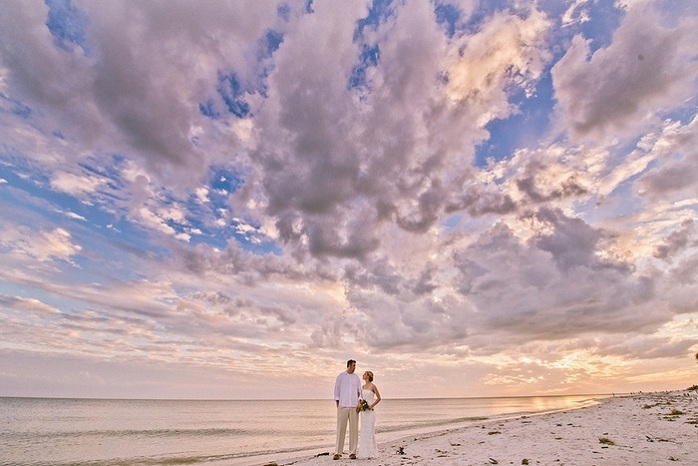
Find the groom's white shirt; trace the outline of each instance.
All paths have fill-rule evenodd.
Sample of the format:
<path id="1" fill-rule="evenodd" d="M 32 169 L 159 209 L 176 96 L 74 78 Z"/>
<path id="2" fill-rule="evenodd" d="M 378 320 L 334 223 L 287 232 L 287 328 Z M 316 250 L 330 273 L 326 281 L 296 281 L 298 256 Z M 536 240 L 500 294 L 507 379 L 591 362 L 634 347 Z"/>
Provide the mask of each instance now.
<path id="1" fill-rule="evenodd" d="M 335 400 L 339 401 L 339 407 L 357 407 L 361 394 L 361 381 L 357 373 L 349 374 L 348 372 L 344 371 L 337 376 L 334 392 Z"/>

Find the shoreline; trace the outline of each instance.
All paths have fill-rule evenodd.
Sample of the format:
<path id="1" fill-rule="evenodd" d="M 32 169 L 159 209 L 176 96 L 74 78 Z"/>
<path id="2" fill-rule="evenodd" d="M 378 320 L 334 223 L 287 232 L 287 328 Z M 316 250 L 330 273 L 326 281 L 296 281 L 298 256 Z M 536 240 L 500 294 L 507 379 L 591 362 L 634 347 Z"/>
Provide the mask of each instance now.
<path id="1" fill-rule="evenodd" d="M 672 391 L 623 395 L 601 399 L 590 406 L 476 421 L 470 425 L 425 433 L 415 433 L 379 443 L 379 458 L 350 460 L 346 454 L 339 461 L 333 461 L 331 455 L 286 457 L 282 460 L 278 456 L 253 464 L 285 466 L 356 465 L 402 466 L 407 465 L 487 465 L 498 464 L 615 465 L 698 464 L 698 397 L 695 392 Z"/>

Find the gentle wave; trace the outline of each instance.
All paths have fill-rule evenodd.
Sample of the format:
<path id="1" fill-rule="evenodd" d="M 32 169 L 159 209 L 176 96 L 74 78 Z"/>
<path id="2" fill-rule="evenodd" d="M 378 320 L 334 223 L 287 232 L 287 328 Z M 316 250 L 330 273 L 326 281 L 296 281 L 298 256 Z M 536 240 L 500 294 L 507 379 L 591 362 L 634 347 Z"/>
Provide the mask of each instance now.
<path id="1" fill-rule="evenodd" d="M 23 432 L 0 432 L 0 438 L 14 438 L 21 439 L 26 437 L 36 439 L 46 438 L 59 439 L 65 439 L 83 437 L 170 437 L 183 436 L 187 437 L 210 436 L 220 436 L 241 435 L 247 433 L 251 433 L 239 429 L 219 428 L 212 428 L 210 429 L 154 429 L 132 430 L 91 430 L 75 431 L 53 432 L 31 432 L 27 431 Z"/>

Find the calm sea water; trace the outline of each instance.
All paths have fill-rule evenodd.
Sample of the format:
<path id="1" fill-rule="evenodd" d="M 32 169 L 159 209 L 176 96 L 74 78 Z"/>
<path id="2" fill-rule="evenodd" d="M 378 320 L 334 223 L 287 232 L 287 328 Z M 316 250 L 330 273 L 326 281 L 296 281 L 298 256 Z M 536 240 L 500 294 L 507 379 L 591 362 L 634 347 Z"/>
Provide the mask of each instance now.
<path id="1" fill-rule="evenodd" d="M 335 408 L 332 400 L 261 401 L 110 400 L 88 399 L 0 398 L 0 466 L 53 466 L 221 464 L 242 465 L 262 464 L 273 458 L 277 460 L 331 451 L 334 443 Z M 377 439 L 379 443 L 419 432 L 445 429 L 492 418 L 562 409 L 570 409 L 592 404 L 605 395 L 591 396 L 521 397 L 507 398 L 384 399 L 377 409 Z"/>

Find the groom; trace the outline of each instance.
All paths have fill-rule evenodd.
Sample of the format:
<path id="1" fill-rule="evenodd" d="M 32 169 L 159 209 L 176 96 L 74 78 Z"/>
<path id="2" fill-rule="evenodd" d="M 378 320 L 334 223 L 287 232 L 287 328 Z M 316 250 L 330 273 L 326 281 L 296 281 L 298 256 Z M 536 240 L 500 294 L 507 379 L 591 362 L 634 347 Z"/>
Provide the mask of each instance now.
<path id="1" fill-rule="evenodd" d="M 350 459 L 356 459 L 356 455 L 358 446 L 358 415 L 357 408 L 361 394 L 361 382 L 359 376 L 355 373 L 356 361 L 352 359 L 347 361 L 347 366 L 346 370 L 338 375 L 335 382 L 334 393 L 337 409 L 337 426 L 336 453 L 332 459 L 337 460 L 342 456 L 344 445 L 347 425 L 347 421 L 349 422 L 350 438 L 349 444 L 350 454 Z"/>

